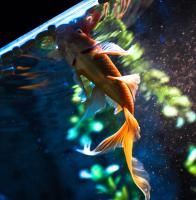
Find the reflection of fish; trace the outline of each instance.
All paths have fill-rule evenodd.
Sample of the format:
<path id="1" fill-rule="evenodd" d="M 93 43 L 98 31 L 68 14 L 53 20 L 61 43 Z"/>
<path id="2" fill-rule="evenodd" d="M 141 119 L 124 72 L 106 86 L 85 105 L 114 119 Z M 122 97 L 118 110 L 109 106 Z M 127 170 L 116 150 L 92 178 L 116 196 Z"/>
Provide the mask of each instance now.
<path id="1" fill-rule="evenodd" d="M 46 80 L 45 80 L 41 81 L 41 82 L 29 85 L 26 85 L 18 87 L 18 89 L 27 90 L 33 90 L 42 88 L 47 86 L 48 85 L 48 81 Z"/>
<path id="2" fill-rule="evenodd" d="M 15 70 L 14 66 L 10 65 L 6 66 L 1 66 L 0 64 L 0 76 L 3 75 L 1 76 L 6 75 L 14 75 L 15 74 Z"/>
<path id="3" fill-rule="evenodd" d="M 25 66 L 17 66 L 16 69 L 19 70 L 23 71 L 31 69 L 31 67 Z"/>
<path id="4" fill-rule="evenodd" d="M 10 65 L 12 66 L 7 65 L 9 66 L 0 66 L 0 72 L 9 71 L 13 71 L 15 69 L 14 66 Z"/>
<path id="5" fill-rule="evenodd" d="M 78 151 L 87 155 L 96 155 L 108 151 L 117 147 L 123 147 L 128 167 L 134 181 L 144 194 L 146 200 L 150 200 L 150 186 L 147 179 L 148 176 L 141 163 L 134 158 L 132 158 L 132 150 L 133 142 L 140 137 L 140 129 L 137 121 L 134 117 L 134 104 L 136 92 L 140 81 L 140 78 L 138 74 L 123 76 L 121 74 L 111 60 L 108 55 L 127 55 L 129 52 L 112 43 L 107 43 L 101 44 L 92 39 L 89 34 L 90 30 L 87 30 L 88 26 L 81 26 L 82 23 L 78 23 L 78 29 L 76 25 L 63 25 L 57 28 L 57 41 L 59 49 L 65 58 L 75 70 L 79 82 L 85 93 L 85 89 L 80 77 L 82 75 L 92 81 L 95 85 L 90 98 L 87 101 L 88 107 L 83 118 L 92 116 L 102 108 L 105 106 L 105 96 L 110 97 L 115 107 L 115 114 L 116 114 L 123 110 L 125 117 L 125 122 L 117 132 L 100 143 L 92 152 L 89 145 L 86 145 L 83 150 L 78 150 Z M 89 17 L 83 20 L 86 24 L 89 23 L 91 29 L 93 26 L 92 18 Z"/>

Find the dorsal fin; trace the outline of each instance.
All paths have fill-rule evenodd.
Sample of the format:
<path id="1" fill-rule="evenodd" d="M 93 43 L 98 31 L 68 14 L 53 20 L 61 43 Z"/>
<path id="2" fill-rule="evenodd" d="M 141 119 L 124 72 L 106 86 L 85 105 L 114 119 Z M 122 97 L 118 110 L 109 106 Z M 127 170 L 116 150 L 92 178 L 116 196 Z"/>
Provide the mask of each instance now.
<path id="1" fill-rule="evenodd" d="M 101 50 L 97 51 L 98 54 L 102 54 L 121 56 L 127 56 L 131 54 L 131 49 L 127 50 L 125 50 L 118 45 L 114 43 L 110 42 L 101 42 L 103 43 L 99 43 L 99 45 L 101 48 Z"/>
<path id="2" fill-rule="evenodd" d="M 109 79 L 114 80 L 118 80 L 126 83 L 130 90 L 132 94 L 134 100 L 135 102 L 135 97 L 138 87 L 139 82 L 140 84 L 140 78 L 139 74 L 131 74 L 133 75 L 129 75 L 118 77 L 116 77 L 108 76 Z"/>

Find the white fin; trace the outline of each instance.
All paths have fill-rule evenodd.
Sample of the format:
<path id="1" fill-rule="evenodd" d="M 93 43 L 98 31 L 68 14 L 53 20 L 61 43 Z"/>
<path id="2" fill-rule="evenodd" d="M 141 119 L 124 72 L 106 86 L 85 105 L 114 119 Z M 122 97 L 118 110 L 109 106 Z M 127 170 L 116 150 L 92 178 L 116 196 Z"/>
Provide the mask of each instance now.
<path id="1" fill-rule="evenodd" d="M 124 123 L 120 129 L 114 134 L 110 136 L 105 139 L 99 144 L 98 145 L 95 149 L 91 150 L 90 149 L 90 144 L 88 144 L 84 145 L 84 149 L 76 149 L 77 152 L 81 153 L 86 155 L 93 156 L 109 152 L 109 151 L 113 150 L 118 147 L 122 148 L 122 141 L 124 137 L 124 133 L 126 133 L 128 129 L 128 127 L 126 123 Z"/>
<path id="2" fill-rule="evenodd" d="M 139 74 L 131 74 L 133 75 L 129 75 L 118 77 L 116 77 L 108 76 L 109 79 L 122 81 L 126 83 L 130 90 L 132 94 L 134 100 L 135 102 L 135 99 L 136 93 L 138 89 L 138 85 L 140 82 L 140 78 Z"/>
<path id="3" fill-rule="evenodd" d="M 142 163 L 135 158 L 133 156 L 132 160 L 133 172 L 140 180 L 142 184 L 139 186 L 141 187 L 143 192 L 144 192 L 145 198 L 145 200 L 150 200 L 150 193 L 151 187 L 149 183 L 149 175 L 145 169 L 144 168 Z"/>
<path id="4" fill-rule="evenodd" d="M 112 99 L 108 96 L 106 94 L 105 97 L 106 95 L 106 100 L 107 102 L 110 106 L 115 108 L 114 113 L 115 115 L 122 111 L 122 107 Z"/>
<path id="5" fill-rule="evenodd" d="M 105 106 L 106 104 L 105 99 L 105 95 L 101 90 L 96 87 L 94 87 L 90 98 L 89 99 L 87 106 L 86 112 L 84 114 L 81 120 L 82 121 L 87 118 L 89 117 L 93 117 L 96 113 L 101 111 Z"/>
<path id="6" fill-rule="evenodd" d="M 84 149 L 76 149 L 77 152 L 90 156 L 94 156 L 100 153 L 92 150 L 91 152 L 90 148 L 90 144 L 85 144 L 84 147 Z"/>
<path id="7" fill-rule="evenodd" d="M 105 42 L 103 43 L 101 43 L 99 44 L 102 49 L 102 51 L 99 51 L 98 54 L 103 54 L 114 55 L 123 56 L 130 55 L 131 52 L 128 49 L 127 51 L 122 48 L 116 44 L 115 43 Z"/>
<path id="8" fill-rule="evenodd" d="M 114 113 L 115 115 L 119 113 L 123 110 L 121 106 L 118 104 L 114 111 Z"/>

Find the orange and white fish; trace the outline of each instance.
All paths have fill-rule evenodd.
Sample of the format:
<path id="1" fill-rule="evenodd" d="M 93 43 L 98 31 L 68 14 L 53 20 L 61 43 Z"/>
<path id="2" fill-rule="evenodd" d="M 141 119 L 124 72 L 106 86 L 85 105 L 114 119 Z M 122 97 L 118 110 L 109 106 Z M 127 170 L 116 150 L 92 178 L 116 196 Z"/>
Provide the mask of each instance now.
<path id="1" fill-rule="evenodd" d="M 117 45 L 112 43 L 99 43 L 92 38 L 89 34 L 90 30 L 87 31 L 87 27 L 93 27 L 93 23 L 92 18 L 89 17 L 82 21 L 86 23 L 85 30 L 81 23 L 70 25 L 62 25 L 57 28 L 57 42 L 59 50 L 69 64 L 74 68 L 80 85 L 85 93 L 85 89 L 80 76 L 85 76 L 87 79 L 95 84 L 91 95 L 88 100 L 88 107 L 84 115 L 84 117 L 92 116 L 105 106 L 105 97 L 110 98 L 114 102 L 115 108 L 114 115 L 122 111 L 123 111 L 125 116 L 125 121 L 121 128 L 115 133 L 101 142 L 94 150 L 90 150 L 90 145 L 85 145 L 84 150 L 77 150 L 84 154 L 93 156 L 119 147 L 123 148 L 127 164 L 132 177 L 135 183 L 144 194 L 146 200 L 150 200 L 150 185 L 148 181 L 148 176 L 141 163 L 136 159 L 132 157 L 133 142 L 140 138 L 140 128 L 137 121 L 134 116 L 134 104 L 136 92 L 140 81 L 139 75 L 137 74 L 122 76 L 121 74 L 108 55 L 120 55 L 120 56 L 129 54 L 129 51 L 125 51 Z"/>

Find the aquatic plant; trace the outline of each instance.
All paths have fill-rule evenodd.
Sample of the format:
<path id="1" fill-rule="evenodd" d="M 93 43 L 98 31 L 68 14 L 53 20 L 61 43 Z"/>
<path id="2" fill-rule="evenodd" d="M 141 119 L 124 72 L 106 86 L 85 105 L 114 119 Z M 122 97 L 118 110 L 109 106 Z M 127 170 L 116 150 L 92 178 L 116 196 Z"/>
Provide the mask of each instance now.
<path id="1" fill-rule="evenodd" d="M 121 57 L 121 63 L 122 71 L 129 73 L 140 73 L 142 80 L 140 86 L 140 90 L 144 95 L 145 98 L 148 102 L 154 95 L 156 98 L 157 104 L 161 105 L 162 108 L 161 111 L 164 117 L 170 118 L 174 118 L 176 121 L 176 127 L 180 128 L 186 123 L 184 122 L 192 123 L 196 121 L 196 113 L 191 109 L 192 103 L 188 96 L 184 94 L 180 89 L 176 87 L 170 86 L 170 77 L 162 70 L 153 67 L 148 61 L 143 58 L 144 50 L 140 47 L 139 43 L 133 43 L 134 34 L 128 30 L 126 26 L 122 20 L 114 18 L 111 14 L 105 19 L 99 23 L 95 29 L 95 33 L 96 40 L 102 42 L 109 41 L 117 43 L 120 46 L 125 49 L 129 49 L 130 55 Z M 103 34 L 103 30 L 106 32 L 106 34 Z"/>
<path id="2" fill-rule="evenodd" d="M 122 200 L 135 199 L 139 199 L 139 193 L 137 193 L 137 189 L 132 181 L 129 182 L 131 188 L 132 188 L 131 192 L 128 191 L 128 188 L 122 179 L 122 176 L 114 172 L 118 172 L 120 168 L 119 165 L 115 164 L 109 165 L 110 166 L 104 168 L 100 165 L 96 164 L 89 169 L 84 169 L 80 171 L 79 176 L 82 179 L 89 179 L 96 183 L 96 189 L 99 194 L 105 194 L 114 200 Z"/>

